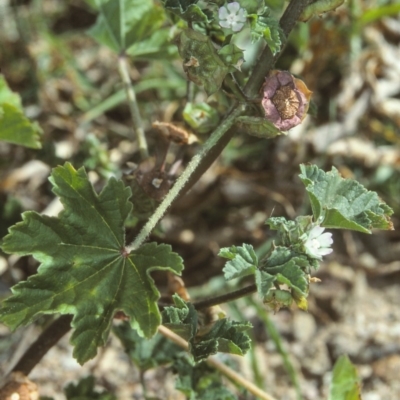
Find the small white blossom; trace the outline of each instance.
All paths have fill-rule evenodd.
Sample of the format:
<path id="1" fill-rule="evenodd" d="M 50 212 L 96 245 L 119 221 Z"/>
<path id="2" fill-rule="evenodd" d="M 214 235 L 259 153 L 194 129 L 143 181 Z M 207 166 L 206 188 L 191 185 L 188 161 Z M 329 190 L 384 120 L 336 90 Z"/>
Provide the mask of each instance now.
<path id="1" fill-rule="evenodd" d="M 243 27 L 246 20 L 246 10 L 240 7 L 240 4 L 237 2 L 229 3 L 225 6 L 220 7 L 218 15 L 219 19 L 219 25 L 224 28 L 232 29 L 232 31 L 236 32 L 240 31 Z"/>
<path id="2" fill-rule="evenodd" d="M 323 233 L 325 229 L 317 225 L 310 230 L 306 235 L 304 243 L 306 254 L 315 259 L 322 260 L 322 256 L 329 255 L 333 250 L 329 247 L 333 244 L 332 233 Z"/>

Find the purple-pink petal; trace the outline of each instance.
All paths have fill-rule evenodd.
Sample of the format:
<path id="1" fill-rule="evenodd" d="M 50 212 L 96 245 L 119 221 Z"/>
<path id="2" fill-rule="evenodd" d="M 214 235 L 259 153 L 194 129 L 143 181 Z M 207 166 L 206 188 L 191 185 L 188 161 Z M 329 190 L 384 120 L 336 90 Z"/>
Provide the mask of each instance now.
<path id="1" fill-rule="evenodd" d="M 286 131 L 300 124 L 301 122 L 301 118 L 300 118 L 296 115 L 289 119 L 282 119 L 274 125 L 277 127 L 277 128 L 283 131 Z"/>
<path id="2" fill-rule="evenodd" d="M 275 75 L 278 80 L 280 84 L 280 86 L 285 86 L 291 83 L 294 86 L 293 76 L 288 72 L 284 71 L 280 71 Z"/>
<path id="3" fill-rule="evenodd" d="M 279 81 L 278 80 L 275 75 L 271 77 L 266 79 L 266 82 L 263 89 L 264 91 L 264 97 L 270 99 L 272 98 L 278 88 L 281 86 Z"/>
<path id="4" fill-rule="evenodd" d="M 269 98 L 264 98 L 262 101 L 262 105 L 265 111 L 265 115 L 268 120 L 275 124 L 280 122 L 281 118 L 278 111 L 275 106 Z"/>

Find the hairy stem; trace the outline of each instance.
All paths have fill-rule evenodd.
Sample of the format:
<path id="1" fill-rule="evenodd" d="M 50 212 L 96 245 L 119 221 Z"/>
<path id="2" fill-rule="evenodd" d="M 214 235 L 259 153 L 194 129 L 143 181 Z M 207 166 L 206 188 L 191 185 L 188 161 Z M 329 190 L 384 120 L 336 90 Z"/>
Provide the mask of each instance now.
<path id="1" fill-rule="evenodd" d="M 257 286 L 254 284 L 242 288 L 235 291 L 218 296 L 198 301 L 192 303 L 195 309 L 198 310 L 210 307 L 231 301 L 235 300 L 248 295 L 257 291 Z"/>
<path id="2" fill-rule="evenodd" d="M 199 153 L 194 156 L 169 192 L 142 229 L 136 238 L 126 249 L 129 252 L 134 250 L 141 246 L 146 239 L 179 194 L 199 165 L 201 161 L 206 155 L 229 129 L 233 124 L 235 120 L 242 112 L 242 106 L 236 105 L 224 120 L 217 128 L 205 143 Z"/>
<path id="3" fill-rule="evenodd" d="M 133 129 L 135 133 L 136 138 L 138 142 L 140 154 L 143 160 L 148 158 L 149 156 L 147 143 L 143 126 L 135 93 L 129 74 L 129 70 L 125 53 L 121 53 L 118 58 L 118 62 L 119 72 L 125 88 L 132 120 L 133 122 Z"/>
<path id="4" fill-rule="evenodd" d="M 252 383 L 247 380 L 242 376 L 212 356 L 206 360 L 207 364 L 214 368 L 228 378 L 237 384 L 246 389 L 251 393 L 258 399 L 267 400 L 276 400 L 275 398 L 268 394 L 263 391 Z M 158 329 L 159 333 L 166 337 L 187 351 L 188 351 L 189 347 L 188 342 L 187 342 L 169 329 L 162 325 L 160 325 Z"/>

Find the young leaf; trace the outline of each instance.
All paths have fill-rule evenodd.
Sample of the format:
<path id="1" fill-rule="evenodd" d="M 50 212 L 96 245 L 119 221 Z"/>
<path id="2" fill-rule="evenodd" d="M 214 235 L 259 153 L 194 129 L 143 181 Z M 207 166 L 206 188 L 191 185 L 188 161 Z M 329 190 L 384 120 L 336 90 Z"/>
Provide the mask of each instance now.
<path id="1" fill-rule="evenodd" d="M 186 356 L 181 356 L 175 361 L 174 368 L 179 374 L 176 384 L 176 389 L 184 393 L 189 400 L 237 400 L 237 397 L 227 390 L 221 381 L 220 373 L 219 374 L 205 363 L 203 362 L 196 365 Z"/>
<path id="2" fill-rule="evenodd" d="M 0 139 L 11 143 L 31 148 L 37 149 L 41 148 L 40 137 L 42 132 L 37 123 L 32 123 L 24 114 L 19 95 L 11 91 L 8 87 L 4 77 L 0 74 Z"/>
<path id="3" fill-rule="evenodd" d="M 157 333 L 153 338 L 147 339 L 140 337 L 136 331 L 132 329 L 129 323 L 125 322 L 121 324 L 113 327 L 113 331 L 121 341 L 126 351 L 131 359 L 140 370 L 143 371 L 173 362 L 173 361 L 180 352 L 184 352 L 182 348 L 172 342 L 165 337 Z"/>
<path id="4" fill-rule="evenodd" d="M 161 0 L 165 8 L 170 11 L 177 15 L 184 20 L 193 23 L 207 22 L 208 18 L 206 14 L 197 4 L 199 0 Z"/>
<path id="5" fill-rule="evenodd" d="M 306 256 L 294 252 L 287 247 L 277 246 L 266 259 L 261 261 L 259 269 L 256 272 L 256 284 L 259 295 L 263 298 L 264 302 L 270 302 L 271 296 L 278 294 L 285 294 L 280 291 L 276 291 L 270 290 L 278 287 L 283 284 L 289 287 L 292 291 L 286 293 L 291 295 L 301 309 L 307 309 L 307 304 L 306 297 L 308 293 L 309 283 L 307 276 L 308 271 L 310 268 L 310 262 Z M 276 297 L 272 297 L 273 301 Z"/>
<path id="6" fill-rule="evenodd" d="M 223 269 L 224 275 L 226 280 L 229 280 L 250 275 L 254 273 L 258 265 L 258 258 L 252 246 L 248 244 L 244 244 L 241 246 L 232 246 L 229 248 L 224 248 L 220 249 L 219 256 L 230 260 L 225 265 Z"/>
<path id="7" fill-rule="evenodd" d="M 234 71 L 239 70 L 244 61 L 244 57 L 243 50 L 234 44 L 229 44 L 222 47 L 218 52 L 218 54 L 229 69 L 230 72 L 236 72 Z"/>
<path id="8" fill-rule="evenodd" d="M 281 37 L 283 34 L 279 25 L 279 22 L 274 18 L 268 15 L 267 11 L 263 16 L 253 14 L 249 16 L 251 19 L 251 36 L 253 42 L 257 41 L 262 38 L 266 41 L 271 51 L 275 55 L 279 51 L 282 44 Z"/>
<path id="9" fill-rule="evenodd" d="M 336 362 L 333 371 L 333 375 L 331 384 L 330 389 L 329 400 L 361 400 L 361 393 L 357 371 L 355 367 L 350 361 L 348 357 L 343 354 Z"/>
<path id="10" fill-rule="evenodd" d="M 124 223 L 131 211 L 130 190 L 114 178 L 110 179 L 99 195 L 95 193 L 83 168 L 77 171 L 68 163 L 53 170 L 51 178 L 54 193 L 59 196 L 65 208 L 57 218 L 44 216 L 34 212 L 23 213 L 23 221 L 10 228 L 10 233 L 5 237 L 2 248 L 5 252 L 23 255 L 31 254 L 41 263 L 37 274 L 11 288 L 14 295 L 4 301 L 0 310 L 0 319 L 13 329 L 30 322 L 39 314 L 74 314 L 71 326 L 75 329 L 70 340 L 75 347 L 74 355 L 81 364 L 96 355 L 97 347 L 103 345 L 107 339 L 113 317 L 116 311 L 120 310 L 131 317 L 131 326 L 144 336 L 149 337 L 155 334 L 161 319 L 157 304 L 159 294 L 149 273 L 154 269 L 167 270 L 179 274 L 182 269 L 182 260 L 167 245 L 147 244 L 129 254 L 125 250 Z"/>
<path id="11" fill-rule="evenodd" d="M 177 49 L 175 45 L 171 43 L 170 36 L 170 29 L 160 29 L 152 34 L 151 36 L 145 39 L 135 43 L 128 48 L 127 54 L 136 60 L 147 60 L 154 59 L 165 60 L 169 59 L 176 58 L 178 54 Z M 141 80 L 142 84 L 144 82 Z"/>
<path id="12" fill-rule="evenodd" d="M 195 341 L 191 342 L 191 352 L 194 356 L 194 360 L 198 361 L 206 358 L 210 355 L 219 352 L 229 353 L 243 356 L 251 347 L 251 338 L 244 332 L 252 327 L 250 322 L 242 323 L 223 318 L 215 322 L 210 330 L 207 334 L 197 337 Z"/>
<path id="13" fill-rule="evenodd" d="M 187 303 L 177 295 L 174 295 L 173 298 L 175 306 L 167 307 L 166 306 L 162 314 L 163 318 L 163 324 L 183 338 L 188 341 L 196 335 L 197 331 L 198 317 L 196 311 L 191 303 Z"/>
<path id="14" fill-rule="evenodd" d="M 196 103 L 187 102 L 183 111 L 182 115 L 186 123 L 198 133 L 207 133 L 217 126 L 219 119 L 219 115 L 217 110 L 206 103 L 202 102 L 200 103 L 196 102 Z"/>
<path id="15" fill-rule="evenodd" d="M 67 400 L 118 400 L 115 396 L 109 393 L 105 392 L 98 392 L 95 388 L 95 380 L 93 376 L 87 376 L 75 384 L 71 382 L 64 390 Z"/>
<path id="16" fill-rule="evenodd" d="M 335 10 L 338 7 L 344 3 L 344 0 L 318 0 L 313 3 L 307 6 L 305 10 L 302 13 L 299 19 L 300 21 L 304 21 L 305 22 L 315 15 L 320 15 L 329 11 Z"/>
<path id="17" fill-rule="evenodd" d="M 132 45 L 149 37 L 160 28 L 164 20 L 164 12 L 162 7 L 158 6 L 151 0 L 109 0 L 107 1 L 101 0 L 96 3 L 100 14 L 95 25 L 87 32 L 95 39 L 102 44 L 107 46 L 118 53 L 128 50 Z"/>
<path id="18" fill-rule="evenodd" d="M 5 79 L 3 75 L 0 74 L 0 104 L 8 103 L 8 104 L 12 105 L 17 108 L 22 110 L 22 105 L 21 100 L 19 95 L 10 90 Z"/>
<path id="19" fill-rule="evenodd" d="M 206 334 L 199 335 L 198 319 L 197 313 L 192 304 L 184 302 L 178 295 L 172 296 L 177 307 L 166 307 L 163 312 L 163 324 L 167 327 L 175 332 L 182 337 L 188 340 L 191 354 L 194 356 L 194 360 L 198 361 L 218 352 L 223 352 L 244 355 L 250 347 L 250 338 L 244 331 L 252 327 L 250 323 L 240 323 L 223 318 L 214 322 Z"/>
<path id="20" fill-rule="evenodd" d="M 208 95 L 215 93 L 221 86 L 226 74 L 228 73 L 229 69 L 217 53 L 211 40 L 206 35 L 188 28 L 180 34 L 179 38 L 178 49 L 183 61 L 183 65 L 188 78 L 199 86 L 203 86 Z"/>
<path id="21" fill-rule="evenodd" d="M 314 217 L 319 222 L 321 226 L 328 228 L 337 228 L 354 230 L 366 233 L 371 233 L 371 229 L 375 228 L 382 229 L 393 229 L 389 216 L 393 214 L 393 210 L 379 199 L 377 193 L 369 191 L 356 181 L 342 178 L 334 166 L 331 171 L 326 173 L 314 165 L 300 165 L 301 171 L 300 178 L 305 185 L 310 199 Z"/>

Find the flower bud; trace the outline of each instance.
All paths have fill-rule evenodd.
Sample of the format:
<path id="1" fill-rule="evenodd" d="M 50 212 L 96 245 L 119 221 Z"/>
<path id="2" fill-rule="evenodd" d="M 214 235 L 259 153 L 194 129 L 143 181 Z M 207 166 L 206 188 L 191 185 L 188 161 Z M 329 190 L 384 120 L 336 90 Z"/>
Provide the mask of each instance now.
<path id="1" fill-rule="evenodd" d="M 264 96 L 262 101 L 262 105 L 265 111 L 265 117 L 275 125 L 279 130 L 286 131 L 301 123 L 307 113 L 312 92 L 308 90 L 303 81 L 294 77 L 289 72 L 283 71 L 273 71 L 269 77 L 267 77 L 263 88 Z"/>

